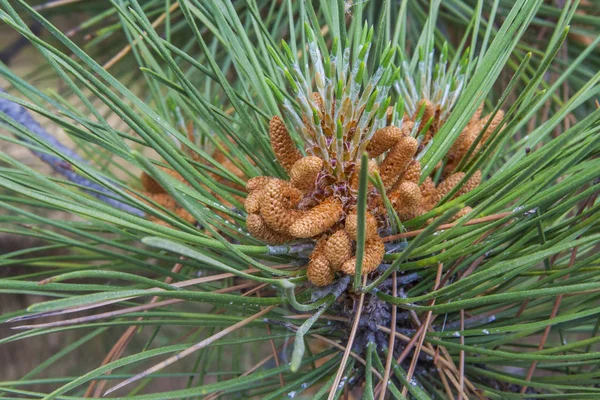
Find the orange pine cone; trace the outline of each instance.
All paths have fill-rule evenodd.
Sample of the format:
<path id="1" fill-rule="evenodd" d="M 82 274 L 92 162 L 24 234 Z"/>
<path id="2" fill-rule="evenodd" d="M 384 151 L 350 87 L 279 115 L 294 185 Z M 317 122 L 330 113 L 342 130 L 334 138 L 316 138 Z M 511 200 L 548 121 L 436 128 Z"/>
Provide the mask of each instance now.
<path id="1" fill-rule="evenodd" d="M 358 190 L 359 179 L 360 167 L 356 168 L 351 178 L 351 188 L 355 190 Z M 367 172 L 368 176 L 373 176 L 375 172 L 379 172 L 379 167 L 376 162 L 370 159 L 369 158 L 368 163 Z M 373 185 L 370 183 L 367 184 L 370 189 Z"/>
<path id="2" fill-rule="evenodd" d="M 338 222 L 342 216 L 343 210 L 341 202 L 337 199 L 332 197 L 325 199 L 322 203 L 307 211 L 290 226 L 289 233 L 295 237 L 300 238 L 309 238 L 321 234 L 330 228 Z"/>
<path id="3" fill-rule="evenodd" d="M 484 106 L 484 102 L 482 102 L 477 109 L 474 115 L 472 116 L 470 122 L 469 120 L 469 124 L 476 123 L 481 117 L 481 115 L 483 111 Z"/>
<path id="4" fill-rule="evenodd" d="M 258 176 L 249 179 L 246 184 L 246 188 L 249 192 L 255 190 L 259 188 L 265 188 L 268 183 L 276 178 L 271 177 L 267 176 Z"/>
<path id="5" fill-rule="evenodd" d="M 504 117 L 504 110 L 499 110 L 494 117 L 491 122 L 489 126 L 484 133 L 480 142 L 480 145 L 484 144 L 495 130 L 501 122 Z M 484 128 L 485 124 L 489 121 L 490 115 L 488 115 L 480 121 L 479 131 Z"/>
<path id="6" fill-rule="evenodd" d="M 362 268 L 362 275 L 375 271 L 382 261 L 385 253 L 385 248 L 383 240 L 378 235 L 366 241 Z M 341 266 L 341 271 L 349 275 L 354 275 L 356 270 L 356 257 L 352 257 Z"/>
<path id="7" fill-rule="evenodd" d="M 317 286 L 326 286 L 333 282 L 335 273 L 330 266 L 328 261 L 326 257 L 322 254 L 318 254 L 310 260 L 308 265 L 306 274 L 309 281 Z"/>
<path id="8" fill-rule="evenodd" d="M 192 225 L 196 223 L 196 219 L 185 209 L 182 207 L 178 206 L 175 210 L 175 214 L 179 217 Z"/>
<path id="9" fill-rule="evenodd" d="M 390 194 L 390 200 L 401 221 L 406 221 L 414 218 L 423 213 L 424 207 L 424 203 L 420 188 L 415 182 L 403 181 L 399 186 L 397 190 Z"/>
<path id="10" fill-rule="evenodd" d="M 470 124 L 465 127 L 461 133 L 454 142 L 450 148 L 448 152 L 449 158 L 455 160 L 460 161 L 466 153 L 473 142 L 477 135 L 473 136 L 473 134 L 475 131 L 475 125 Z"/>
<path id="11" fill-rule="evenodd" d="M 292 166 L 290 173 L 290 181 L 293 186 L 302 191 L 306 192 L 314 190 L 316 183 L 317 176 L 323 167 L 323 160 L 318 157 L 312 156 L 308 156 L 300 159 Z"/>
<path id="12" fill-rule="evenodd" d="M 401 129 L 395 126 L 387 126 L 376 131 L 366 147 L 369 157 L 373 158 L 377 157 L 385 152 L 398 142 L 398 141 L 403 135 Z"/>
<path id="13" fill-rule="evenodd" d="M 302 157 L 295 144 L 290 136 L 288 131 L 283 122 L 277 115 L 271 119 L 269 133 L 270 134 L 271 146 L 280 165 L 289 173 L 294 163 Z"/>
<path id="14" fill-rule="evenodd" d="M 453 198 L 455 198 L 467 193 L 479 186 L 481 182 L 481 171 L 477 170 L 462 187 L 461 187 Z"/>
<path id="15" fill-rule="evenodd" d="M 427 202 L 435 196 L 436 192 L 436 188 L 434 183 L 432 179 L 428 176 L 423 182 L 420 186 L 421 192 L 425 202 Z"/>
<path id="16" fill-rule="evenodd" d="M 448 153 L 448 162 L 444 170 L 445 176 L 453 172 L 466 155 L 471 146 L 475 141 L 489 120 L 490 115 L 478 120 L 472 119 L 467 126 L 453 144 Z M 481 139 L 471 155 L 473 155 L 480 151 L 491 135 L 501 122 L 504 117 L 504 110 L 499 110 L 486 130 L 482 135 Z M 478 110 L 479 114 L 481 111 L 479 108 Z"/>
<path id="17" fill-rule="evenodd" d="M 399 177 L 405 170 L 415 154 L 417 150 L 418 144 L 417 140 L 408 136 L 403 136 L 389 152 L 380 166 L 380 172 L 384 185 L 388 189 L 390 188 L 395 184 Z"/>
<path id="18" fill-rule="evenodd" d="M 316 241 L 313 250 L 309 255 L 309 259 L 311 259 L 317 256 L 318 255 L 323 255 L 324 253 L 325 246 L 329 237 L 327 234 L 326 234 L 319 236 L 319 237 Z"/>
<path id="19" fill-rule="evenodd" d="M 414 127 L 414 121 L 407 119 L 408 120 L 404 120 L 402 124 L 402 135 L 405 136 L 410 136 L 411 133 Z"/>
<path id="20" fill-rule="evenodd" d="M 251 213 L 257 213 L 259 212 L 264 191 L 260 189 L 258 189 L 250 192 L 244 201 L 244 205 L 246 212 Z"/>
<path id="21" fill-rule="evenodd" d="M 346 217 L 345 226 L 345 231 L 347 232 L 351 239 L 356 240 L 357 236 L 358 218 L 356 212 L 353 212 Z M 377 222 L 374 216 L 368 212 L 366 214 L 365 238 L 368 239 L 372 238 L 378 235 L 377 232 L 378 229 Z"/>
<path id="22" fill-rule="evenodd" d="M 444 176 L 447 176 L 454 172 L 460 163 L 466 156 L 470 148 L 478 136 L 480 128 L 476 125 L 468 125 L 454 143 L 448 153 L 448 160 L 444 168 Z M 472 154 L 476 154 L 477 148 L 476 148 Z"/>
<path id="23" fill-rule="evenodd" d="M 307 277 L 309 281 L 317 286 L 326 286 L 332 282 L 335 274 L 324 254 L 324 250 L 328 239 L 328 235 L 322 235 L 316 242 L 313 250 L 309 256 L 310 261 L 307 267 Z"/>
<path id="24" fill-rule="evenodd" d="M 269 228 L 266 224 L 261 216 L 257 214 L 248 214 L 246 221 L 247 229 L 252 236 L 268 244 L 276 245 L 285 243 L 294 239 L 294 238 L 288 235 L 282 234 L 275 231 Z"/>
<path id="25" fill-rule="evenodd" d="M 301 197 L 301 192 L 294 188 L 287 182 L 279 180 L 272 180 L 264 189 L 260 210 L 261 215 L 268 227 L 277 232 L 284 234 L 288 234 L 289 230 L 293 223 L 303 215 L 302 211 L 291 209 L 296 206 Z"/>
<path id="26" fill-rule="evenodd" d="M 421 165 L 419 161 L 417 160 L 411 160 L 402 178 L 403 181 L 408 181 L 413 182 L 418 184 L 421 174 Z"/>
<path id="27" fill-rule="evenodd" d="M 352 257 L 352 241 L 348 233 L 343 230 L 337 230 L 326 242 L 323 252 L 325 256 L 334 270 L 338 269 L 347 260 Z"/>
<path id="28" fill-rule="evenodd" d="M 436 190 L 436 194 L 434 197 L 434 204 L 436 204 L 454 188 L 463 178 L 465 174 L 462 172 L 458 172 L 449 176 L 437 186 Z"/>

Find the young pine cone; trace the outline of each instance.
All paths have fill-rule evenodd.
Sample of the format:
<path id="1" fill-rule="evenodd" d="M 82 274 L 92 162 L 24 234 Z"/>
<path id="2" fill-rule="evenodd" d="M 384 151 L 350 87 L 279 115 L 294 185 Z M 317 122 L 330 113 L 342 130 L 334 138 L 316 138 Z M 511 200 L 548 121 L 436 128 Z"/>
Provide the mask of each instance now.
<path id="1" fill-rule="evenodd" d="M 187 211 L 177 203 L 173 197 L 168 193 L 165 190 L 156 180 L 143 171 L 140 177 L 141 183 L 145 191 L 146 196 L 168 210 L 172 212 L 185 221 L 191 224 L 196 222 L 195 218 Z M 163 167 L 159 167 L 162 171 L 181 182 L 186 183 L 185 179 L 177 172 L 171 169 Z M 166 226 L 170 226 L 170 224 L 158 217 L 148 214 L 147 216 L 150 221 Z"/>
<path id="2" fill-rule="evenodd" d="M 246 221 L 247 228 L 250 234 L 257 239 L 269 244 L 274 245 L 282 244 L 290 241 L 294 239 L 292 236 L 285 234 L 280 233 L 275 231 L 268 227 L 261 216 L 257 214 L 248 214 Z"/>
<path id="3" fill-rule="evenodd" d="M 362 275 L 373 272 L 379 265 L 383 259 L 385 252 L 385 248 L 383 240 L 378 235 L 365 242 L 364 254 L 362 268 Z M 356 257 L 352 257 L 342 265 L 341 270 L 344 273 L 348 275 L 354 275 L 356 270 Z"/>
<path id="4" fill-rule="evenodd" d="M 307 268 L 307 277 L 311 283 L 317 286 L 324 286 L 329 285 L 333 281 L 335 273 L 329 265 L 329 263 L 325 256 L 321 254 L 318 254 L 310 260 L 309 264 Z"/>
<path id="5" fill-rule="evenodd" d="M 395 126 L 387 126 L 376 131 L 366 147 L 366 149 L 370 158 L 374 158 L 379 156 L 387 151 L 395 145 L 403 135 L 403 133 L 401 129 Z"/>
<path id="6" fill-rule="evenodd" d="M 162 193 L 166 193 L 165 189 L 153 178 L 145 172 L 142 172 L 140 178 L 142 186 L 146 192 L 155 194 Z M 163 172 L 172 177 L 180 182 L 187 184 L 184 178 L 176 171 L 172 169 L 160 166 L 159 169 Z"/>
<path id="7" fill-rule="evenodd" d="M 301 197 L 301 193 L 287 182 L 279 180 L 272 180 L 264 189 L 263 197 L 260 208 L 260 213 L 265 222 L 268 227 L 277 232 L 284 234 L 289 234 L 289 230 L 293 223 L 303 215 L 302 211 L 292 209 L 299 203 Z"/>
<path id="8" fill-rule="evenodd" d="M 479 119 L 481 113 L 482 107 L 480 107 L 472 118 L 468 124 L 455 141 L 448 152 L 448 160 L 444 170 L 444 177 L 454 172 L 460 163 L 466 156 L 469 150 L 489 120 L 490 116 Z M 487 129 L 483 133 L 477 146 L 473 151 L 472 155 L 478 153 L 499 125 L 504 117 L 504 112 L 500 109 L 490 123 Z"/>
<path id="9" fill-rule="evenodd" d="M 399 177 L 406 169 L 417 151 L 418 145 L 417 140 L 409 136 L 403 136 L 394 146 L 389 152 L 379 167 L 381 176 L 386 189 L 390 188 L 395 184 Z"/>
<path id="10" fill-rule="evenodd" d="M 368 176 L 372 176 L 376 173 L 374 172 L 379 172 L 379 167 L 376 162 L 370 159 L 369 158 L 368 163 L 367 171 Z M 351 185 L 350 185 L 352 189 L 356 190 L 358 189 L 359 179 L 359 174 L 360 168 L 358 168 L 352 176 L 351 179 Z M 367 187 L 372 188 L 373 185 L 369 182 Z"/>
<path id="11" fill-rule="evenodd" d="M 419 161 L 417 160 L 411 160 L 403 176 L 402 177 L 402 181 L 409 181 L 418 184 L 421 174 L 421 165 Z"/>
<path id="12" fill-rule="evenodd" d="M 325 286 L 329 284 L 333 281 L 335 274 L 328 260 L 324 254 L 324 248 L 327 240 L 327 236 L 322 236 L 317 242 L 313 251 L 310 256 L 310 260 L 308 265 L 306 274 L 310 282 L 317 286 Z"/>
<path id="13" fill-rule="evenodd" d="M 325 200 L 321 203 L 313 208 L 307 211 L 290 226 L 289 233 L 295 237 L 300 238 L 310 238 L 318 235 L 326 231 L 339 221 L 342 216 L 343 210 L 341 202 L 332 197 Z"/>
<path id="14" fill-rule="evenodd" d="M 260 207 L 263 197 L 264 192 L 263 187 L 250 192 L 246 198 L 244 202 L 244 206 L 245 210 L 249 213 L 259 213 Z"/>
<path id="15" fill-rule="evenodd" d="M 434 198 L 435 204 L 439 203 L 442 199 L 444 197 L 453 190 L 456 185 L 464 178 L 465 174 L 462 172 L 458 172 L 449 176 L 437 186 L 436 191 Z M 474 189 L 480 184 L 481 180 L 481 171 L 477 170 L 457 192 L 453 197 L 453 199 L 458 197 L 469 192 Z"/>
<path id="16" fill-rule="evenodd" d="M 429 210 L 435 206 L 434 202 L 436 198 L 436 188 L 435 184 L 429 175 L 423 182 L 420 186 L 421 193 L 423 198 L 424 205 L 427 210 Z"/>
<path id="17" fill-rule="evenodd" d="M 449 222 L 453 222 L 466 215 L 473 211 L 471 207 L 467 206 L 466 206 L 454 215 L 449 221 Z"/>
<path id="18" fill-rule="evenodd" d="M 410 120 L 404 120 L 402 124 L 402 132 L 403 136 L 410 136 L 414 127 L 414 121 Z"/>
<path id="19" fill-rule="evenodd" d="M 338 270 L 345 261 L 352 257 L 353 253 L 353 241 L 345 230 L 341 229 L 336 232 L 331 236 L 327 240 L 324 247 L 323 252 L 325 256 L 334 270 Z"/>
<path id="20" fill-rule="evenodd" d="M 306 156 L 294 163 L 290 171 L 290 181 L 293 186 L 304 192 L 308 192 L 314 190 L 318 174 L 320 173 L 323 167 L 323 160 L 314 156 Z"/>
<path id="21" fill-rule="evenodd" d="M 271 181 L 276 179 L 276 178 L 265 176 L 258 176 L 249 179 L 246 184 L 246 188 L 249 192 L 257 189 L 266 187 L 267 184 Z"/>
<path id="22" fill-rule="evenodd" d="M 289 173 L 291 170 L 293 165 L 302 157 L 283 122 L 277 115 L 271 119 L 269 131 L 271 143 L 271 146 L 280 165 Z"/>
<path id="23" fill-rule="evenodd" d="M 478 187 L 481 182 L 481 171 L 477 170 L 457 192 L 455 196 L 452 198 L 455 198 L 467 193 L 468 193 L 477 187 Z"/>
<path id="24" fill-rule="evenodd" d="M 394 209 L 395 209 L 401 221 L 406 221 L 414 218 L 420 215 L 424 212 L 425 206 L 421 192 L 421 190 L 416 183 L 408 181 L 403 181 L 399 186 L 397 190 L 390 194 L 390 200 Z"/>
<path id="25" fill-rule="evenodd" d="M 153 178 L 145 172 L 142 172 L 140 178 L 140 179 L 142 186 L 146 192 L 154 194 L 162 193 L 166 193 L 163 187 Z"/>
<path id="26" fill-rule="evenodd" d="M 356 212 L 354 212 L 349 214 L 346 218 L 345 225 L 345 231 L 347 232 L 351 239 L 356 240 L 357 238 L 358 218 Z M 372 238 L 378 235 L 377 231 L 378 227 L 377 221 L 373 215 L 367 212 L 366 214 L 365 237 L 366 239 Z"/>
<path id="27" fill-rule="evenodd" d="M 434 198 L 434 204 L 439 203 L 446 195 L 452 191 L 457 184 L 462 180 L 464 176 L 464 172 L 459 172 L 453 174 L 449 176 L 437 186 L 436 190 L 436 194 Z"/>

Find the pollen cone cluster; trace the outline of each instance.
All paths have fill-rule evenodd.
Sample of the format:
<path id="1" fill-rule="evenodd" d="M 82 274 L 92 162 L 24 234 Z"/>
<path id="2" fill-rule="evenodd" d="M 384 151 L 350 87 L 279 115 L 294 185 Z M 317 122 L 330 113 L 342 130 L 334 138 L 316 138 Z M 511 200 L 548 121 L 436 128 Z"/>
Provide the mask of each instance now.
<path id="1" fill-rule="evenodd" d="M 347 160 L 344 154 L 337 155 L 332 144 L 327 157 L 317 156 L 309 147 L 305 157 L 296 147 L 283 121 L 277 116 L 271 119 L 269 126 L 271 145 L 277 160 L 289 176 L 289 181 L 264 175 L 249 180 L 246 187 L 248 194 L 245 201 L 248 231 L 257 239 L 273 245 L 304 239 L 313 239 L 315 243 L 307 269 L 307 277 L 316 286 L 330 285 L 337 273 L 352 275 L 356 274 L 356 253 L 358 229 L 357 206 L 359 165 Z M 463 172 L 453 172 L 489 119 L 480 117 L 479 109 L 449 154 L 444 170 L 438 182 L 429 177 L 422 177 L 419 153 L 427 142 L 433 139 L 439 127 L 435 120 L 438 114 L 431 102 L 425 102 L 421 121 L 415 121 L 416 115 L 404 117 L 400 127 L 394 126 L 388 117 L 388 126 L 376 130 L 363 147 L 369 156 L 368 174 L 376 179 L 380 177 L 392 206 L 401 221 L 407 221 L 428 212 L 453 191 L 453 198 L 466 193 L 478 186 L 482 178 L 479 170 L 465 181 Z M 391 220 L 383 201 L 374 185 L 368 184 L 364 255 L 361 273 L 366 274 L 376 271 L 386 253 L 379 231 L 388 226 Z M 484 144 L 502 118 L 497 115 L 489 125 L 479 143 Z M 321 100 L 317 105 L 321 116 L 327 113 Z M 467 206 L 454 217 L 459 218 L 472 210 Z M 324 132 L 334 132 L 333 127 L 322 126 Z M 462 182 L 460 189 L 452 190 Z M 431 119 L 434 123 L 426 124 Z"/>

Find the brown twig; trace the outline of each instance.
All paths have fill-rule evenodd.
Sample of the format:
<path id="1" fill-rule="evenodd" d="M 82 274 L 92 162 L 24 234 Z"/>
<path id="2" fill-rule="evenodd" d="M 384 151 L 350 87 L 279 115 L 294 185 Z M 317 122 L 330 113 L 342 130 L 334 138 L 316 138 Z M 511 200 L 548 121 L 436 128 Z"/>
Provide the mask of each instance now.
<path id="1" fill-rule="evenodd" d="M 392 313 L 390 325 L 390 331 L 388 348 L 390 349 L 387 355 L 385 367 L 383 380 L 379 384 L 379 400 L 384 400 L 387 390 L 392 364 L 395 345 L 395 337 L 397 314 L 397 309 L 396 305 L 392 304 Z M 393 297 L 397 297 L 397 287 L 396 270 L 392 274 L 392 293 Z"/>
<path id="2" fill-rule="evenodd" d="M 87 322 L 105 318 L 110 318 L 130 313 L 178 303 L 184 301 L 179 299 L 173 299 L 155 303 L 151 302 L 141 305 L 104 313 L 83 317 L 42 324 L 20 325 L 11 329 L 24 329 L 43 328 L 68 325 Z M 183 287 L 220 280 L 231 277 L 234 275 L 228 273 L 224 274 L 214 275 L 173 283 L 172 286 L 179 287 Z M 60 314 L 72 313 L 121 302 L 135 297 L 128 297 L 130 298 L 120 299 L 103 302 L 94 303 L 80 307 L 70 308 L 63 310 Z M 59 313 L 48 314 L 43 312 L 38 315 L 30 315 L 28 319 L 35 317 L 43 318 L 41 317 L 59 315 Z M 260 271 L 256 269 L 249 269 L 241 272 L 251 273 Z M 275 266 L 273 268 L 285 268 L 290 266 Z M 236 286 L 237 290 L 246 286 Z M 225 289 L 219 289 L 218 292 Z"/>
<path id="3" fill-rule="evenodd" d="M 101 366 L 118 359 L 122 355 L 127 344 L 138 327 L 132 326 L 123 334 L 107 355 L 101 364 Z M 183 287 L 213 281 L 229 278 L 234 276 L 233 274 L 226 273 L 193 279 L 186 281 L 174 283 L 173 286 Z M 106 383 L 105 379 L 99 383 L 93 397 L 100 397 Z M 221 289 L 214 291 L 222 293 L 239 289 L 241 285 Z M 89 386 L 85 396 L 89 397 L 94 387 L 98 381 L 92 381 Z M 263 284 L 244 294 L 246 296 L 250 295 L 250 294 L 266 285 Z M 176 264 L 172 271 L 172 272 L 178 273 L 182 266 L 181 264 Z M 244 272 L 258 272 L 258 269 L 249 269 Z M 168 277 L 165 281 L 165 283 L 171 283 L 172 279 Z M 274 268 L 284 268 L 289 266 L 283 265 L 279 265 Z M 155 302 L 156 302 L 157 296 L 151 300 Z M 142 320 L 141 316 L 138 320 Z"/>
<path id="4" fill-rule="evenodd" d="M 133 336 L 137 327 L 133 325 L 128 328 L 109 352 L 102 362 L 100 366 L 105 365 L 110 362 L 119 359 L 123 353 L 127 345 Z M 107 382 L 106 380 L 97 381 L 93 380 L 88 387 L 84 396 L 85 397 L 89 397 L 97 384 L 97 387 L 93 397 L 99 397 Z M 176 274 L 179 273 L 183 266 L 183 263 L 176 263 L 172 268 L 171 272 Z M 171 277 L 167 277 L 164 282 L 168 284 L 172 283 L 173 279 Z M 156 296 L 151 299 L 150 304 L 157 303 L 158 297 Z M 112 374 L 112 369 L 105 374 L 107 375 Z M 136 321 L 140 321 L 144 318 L 140 317 Z M 180 256 L 180 260 L 184 260 L 184 258 Z"/>
<path id="5" fill-rule="evenodd" d="M 329 393 L 328 400 L 332 400 L 335 398 L 335 394 L 345 369 L 348 358 L 350 354 L 353 343 L 356 336 L 364 302 L 365 292 L 361 292 L 358 304 L 356 315 L 350 334 L 346 348 L 343 355 L 341 363 L 334 380 L 333 384 Z M 362 286 L 365 286 L 367 276 L 364 274 Z"/>
<path id="6" fill-rule="evenodd" d="M 340 344 L 319 334 L 311 334 L 310 336 L 325 342 L 343 351 L 347 351 L 348 347 Z M 362 364 L 366 366 L 366 360 L 354 352 L 350 351 L 349 354 L 356 360 Z M 380 374 L 373 366 L 371 372 L 381 380 L 384 378 Z"/>
<path id="7" fill-rule="evenodd" d="M 273 339 L 269 339 L 270 344 L 274 360 L 277 368 L 280 366 L 280 361 L 279 359 L 277 350 Z M 285 386 L 285 382 L 282 373 L 279 373 L 280 386 L 283 388 Z M 271 336 L 271 329 L 269 323 L 265 323 L 267 335 Z M 260 291 L 257 292 L 257 297 L 260 297 Z"/>
<path id="8" fill-rule="evenodd" d="M 454 397 L 452 390 L 449 385 L 448 380 L 446 376 L 448 373 L 444 367 L 436 365 L 437 370 L 447 395 L 448 400 L 449 399 L 453 399 Z"/>
<path id="9" fill-rule="evenodd" d="M 53 0 L 55 1 L 50 1 L 39 5 L 32 8 L 35 9 L 33 10 L 39 11 L 43 10 L 71 4 L 76 3 L 81 1 L 83 0 Z"/>
<path id="10" fill-rule="evenodd" d="M 418 343 L 415 349 L 415 351 L 408 370 L 406 380 L 410 383 L 415 370 L 418 358 L 422 349 L 423 344 L 427 331 L 430 326 L 432 319 L 432 309 L 427 314 L 425 321 L 421 326 L 420 329 L 422 328 L 422 332 L 419 337 Z M 433 291 L 438 290 L 441 280 L 442 273 L 443 269 L 443 264 L 439 263 L 436 275 L 436 279 L 434 284 Z M 406 395 L 408 387 L 404 386 L 402 390 L 402 394 Z M 435 305 L 435 298 L 430 301 L 430 306 Z"/>
<path id="11" fill-rule="evenodd" d="M 251 374 L 273 358 L 273 353 L 260 361 L 252 367 L 245 371 L 240 377 L 246 376 Z M 284 347 L 290 344 L 295 338 L 289 338 L 281 345 L 277 348 L 277 352 L 281 351 Z M 210 395 L 203 399 L 206 400 L 213 400 L 219 397 L 223 392 L 217 392 Z"/>
<path id="12" fill-rule="evenodd" d="M 166 367 L 201 349 L 209 345 L 231 333 L 245 326 L 255 320 L 265 315 L 276 307 L 275 305 L 268 307 L 249 317 L 229 327 L 224 329 L 179 353 L 132 377 L 121 382 L 105 392 L 104 395 L 105 396 L 127 385 L 145 377 Z"/>
<path id="13" fill-rule="evenodd" d="M 562 293 L 556 297 L 549 319 L 554 319 L 558 313 L 558 311 L 563 297 Z M 545 329 L 539 344 L 538 347 L 539 351 L 543 350 L 553 324 L 548 324 Z M 537 366 L 537 361 L 533 361 L 528 370 L 526 378 L 528 382 L 532 379 L 534 373 Z M 575 262 L 578 248 L 576 246 L 571 252 L 569 264 L 569 269 L 573 266 Z M 521 395 L 525 393 L 528 387 L 527 385 L 523 385 L 520 391 Z M 564 281 L 569 278 L 570 274 L 568 274 L 564 277 Z"/>
<path id="14" fill-rule="evenodd" d="M 336 321 L 343 322 L 347 322 L 347 318 L 345 317 L 334 316 L 325 314 L 321 315 L 320 319 Z M 291 315 L 285 315 L 281 316 L 282 318 L 293 319 L 304 319 L 309 318 L 313 315 L 311 314 L 295 314 Z"/>
<path id="15" fill-rule="evenodd" d="M 113 66 L 126 55 L 132 50 L 132 46 L 136 44 L 140 39 L 144 39 L 142 35 L 134 40 L 132 44 L 127 45 L 116 54 L 108 61 L 102 66 L 106 71 Z M 163 13 L 151 24 L 152 28 L 156 28 L 159 25 L 166 19 L 167 13 Z M 174 2 L 168 11 L 170 13 L 176 10 L 179 6 L 179 2 Z"/>
<path id="16" fill-rule="evenodd" d="M 467 226 L 490 222 L 498 220 L 513 214 L 513 212 L 506 212 L 479 218 L 473 219 L 463 224 L 463 226 Z M 393 241 L 399 239 L 415 237 L 422 233 L 425 229 L 416 230 L 389 236 L 382 238 L 384 242 L 388 242 Z M 457 222 L 453 223 L 445 224 L 439 226 L 436 230 L 445 230 L 455 226 L 459 223 Z"/>
<path id="17" fill-rule="evenodd" d="M 465 353 L 462 348 L 459 353 L 459 384 L 462 391 L 464 391 L 464 383 L 465 375 L 464 377 L 465 361 Z M 460 316 L 461 332 L 465 330 L 464 319 L 465 314 L 464 309 L 460 309 Z M 464 335 L 461 334 L 460 340 L 460 344 L 464 347 Z M 463 400 L 462 395 L 459 395 L 458 400 Z"/>
<path id="18" fill-rule="evenodd" d="M 439 363 L 444 367 L 448 369 L 454 373 L 458 374 L 458 370 L 452 361 L 449 354 L 445 350 L 442 346 L 442 351 L 447 358 L 439 357 Z M 409 337 L 398 332 L 394 333 L 397 338 L 405 342 L 410 342 L 412 339 Z M 422 350 L 425 353 L 433 357 L 435 356 L 436 352 L 432 347 L 425 346 Z M 465 377 L 465 384 L 471 391 L 475 392 L 475 386 Z M 391 332 L 387 326 L 377 325 L 378 329 L 386 333 L 390 334 Z M 459 390 L 458 382 L 454 379 L 456 383 L 457 390 Z"/>

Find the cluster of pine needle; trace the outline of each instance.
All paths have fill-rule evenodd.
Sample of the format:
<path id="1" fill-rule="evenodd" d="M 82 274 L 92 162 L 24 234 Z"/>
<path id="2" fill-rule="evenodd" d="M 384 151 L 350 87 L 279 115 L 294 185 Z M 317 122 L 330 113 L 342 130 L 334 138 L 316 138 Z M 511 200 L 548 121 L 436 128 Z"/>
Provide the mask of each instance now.
<path id="1" fill-rule="evenodd" d="M 50 168 L 39 170 L 0 150 L 0 233 L 14 237 L 30 237 L 36 244 L 0 255 L 0 296 L 23 296 L 29 306 L 21 310 L 2 310 L 0 347 L 70 332 L 75 339 L 14 381 L 0 376 L 0 397 L 59 399 L 118 395 L 131 399 L 221 398 L 510 399 L 514 398 L 599 398 L 600 287 L 599 256 L 600 109 L 594 101 L 600 93 L 600 18 L 588 2 L 566 1 L 559 7 L 539 0 L 430 2 L 390 1 L 140 0 L 102 2 L 0 0 L 0 19 L 21 38 L 1 54 L 4 61 L 21 48 L 37 51 L 40 66 L 25 74 L 17 65 L 0 64 L 0 143 L 26 149 Z M 81 365 L 62 365 L 65 355 L 81 355 Z M 55 16 L 82 17 L 59 27 L 53 24 Z M 49 76 L 60 83 L 60 90 L 50 90 Z"/>

